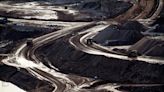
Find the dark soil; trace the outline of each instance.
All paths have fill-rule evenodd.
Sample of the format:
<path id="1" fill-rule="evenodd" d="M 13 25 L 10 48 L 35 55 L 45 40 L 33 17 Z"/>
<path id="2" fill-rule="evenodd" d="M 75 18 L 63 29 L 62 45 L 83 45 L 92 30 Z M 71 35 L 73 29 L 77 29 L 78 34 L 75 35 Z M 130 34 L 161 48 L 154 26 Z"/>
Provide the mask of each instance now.
<path id="1" fill-rule="evenodd" d="M 143 87 L 145 86 L 141 87 L 119 87 L 118 89 L 122 91 L 135 92 L 163 92 L 164 90 L 164 86 L 157 86 L 151 87 L 153 86 L 149 87 Z"/>
<path id="2" fill-rule="evenodd" d="M 22 26 L 22 29 L 21 26 L 11 25 L 4 25 L 0 27 L 0 40 L 1 44 L 0 53 L 4 54 L 5 53 L 10 53 L 18 46 L 28 38 L 31 38 L 43 35 L 48 33 L 54 31 L 58 30 L 58 28 L 54 29 L 50 29 L 40 30 L 42 28 L 35 28 L 28 26 Z M 45 81 L 40 80 L 31 75 L 26 71 L 22 69 L 19 70 L 13 67 L 8 66 L 4 65 L 0 65 L 0 80 L 1 80 L 5 81 L 10 82 L 25 90 L 29 92 L 45 92 L 46 89 L 46 92 L 52 92 L 54 88 L 54 87 L 51 86 L 51 84 Z M 31 31 L 26 31 L 29 29 L 31 29 Z M 17 28 L 22 30 L 15 30 L 18 29 Z M 8 45 L 2 46 L 5 44 L 6 44 Z M 43 27 L 42 29 L 44 29 Z M 8 44 L 6 43 L 10 43 Z"/>
<path id="3" fill-rule="evenodd" d="M 154 25 L 157 24 L 159 25 L 155 31 L 155 32 L 164 33 L 164 16 L 161 16 L 161 17 L 157 19 L 157 20 L 154 24 Z"/>
<path id="4" fill-rule="evenodd" d="M 100 56 L 92 55 L 82 52 L 76 49 L 71 45 L 69 43 L 68 39 L 72 36 L 70 35 L 57 40 L 53 43 L 38 49 L 35 54 L 42 60 L 44 64 L 50 67 L 47 61 L 51 62 L 53 66 L 57 67 L 61 72 L 70 74 L 74 74 L 87 77 L 99 79 L 106 82 L 104 83 L 110 83 L 114 82 L 119 83 L 148 83 L 146 84 L 152 83 L 156 84 L 157 83 L 164 83 L 164 65 L 156 64 L 151 64 L 146 62 L 136 61 L 131 61 L 123 60 L 112 58 L 108 58 L 104 56 Z M 62 19 L 68 19 L 65 21 L 78 20 L 84 20 L 90 21 L 100 19 L 112 18 L 128 10 L 132 5 L 128 3 L 124 3 L 120 1 L 119 2 L 112 0 L 107 0 L 103 3 L 99 0 L 98 3 L 92 2 L 87 3 L 83 3 L 80 7 L 75 6 L 80 12 L 79 16 L 68 15 L 70 18 L 66 17 L 67 14 L 63 12 L 58 12 L 59 18 Z M 30 92 L 51 92 L 54 88 L 47 82 L 39 80 L 32 76 L 25 70 L 21 69 L 19 70 L 15 68 L 4 65 L 0 65 L 0 80 L 7 81 L 13 83 L 21 88 Z M 27 38 L 36 37 L 47 33 L 51 31 L 44 32 L 42 31 L 34 31 L 28 32 L 24 31 L 20 31 L 13 29 L 9 26 L 4 27 L 0 27 L 0 37 L 1 45 L 11 42 L 11 43 L 1 48 L 0 49 L 0 53 L 10 53 L 16 45 L 23 41 Z M 155 87 L 123 87 L 125 86 L 117 88 L 120 90 L 134 92 L 163 92 L 163 86 Z M 138 32 L 143 31 L 142 25 L 128 26 L 128 23 L 124 25 L 125 29 L 129 28 Z M 153 48 L 158 50 L 152 50 L 156 53 L 160 52 L 160 49 L 163 49 L 163 44 L 159 50 L 159 47 Z M 78 18 L 82 14 L 91 15 L 86 18 Z M 143 48 L 139 50 L 141 54 L 147 51 Z M 144 44 L 142 47 L 149 45 L 148 47 L 156 44 L 156 41 L 155 44 Z M 2 11 L 1 10 L 1 14 L 6 14 L 6 10 Z M 8 16 L 12 14 L 14 12 L 10 12 Z M 141 46 L 136 45 L 137 49 Z M 28 2 L 34 0 L 25 0 Z M 21 13 L 19 17 L 24 16 Z M 91 9 L 95 11 L 87 11 Z M 15 12 L 19 14 L 19 10 Z M 1 2 L 5 0 L 0 0 Z M 73 2 L 76 0 L 72 0 Z M 163 51 L 161 55 L 163 55 Z M 14 16 L 17 17 L 18 15 Z M 67 1 L 69 0 L 64 0 Z M 127 33 L 128 34 L 129 30 Z M 137 41 L 133 42 L 134 43 Z"/>
<path id="5" fill-rule="evenodd" d="M 79 75 L 93 78 L 97 75 L 98 79 L 104 80 L 112 82 L 127 83 L 164 83 L 163 78 L 164 70 L 163 72 L 164 67 L 163 65 L 155 64 L 150 64 L 145 62 L 135 61 L 130 61 L 122 60 L 111 58 L 107 58 L 103 56 L 99 56 L 87 54 L 77 50 L 69 44 L 68 39 L 71 36 L 68 36 L 61 39 L 56 40 L 54 43 L 47 46 L 43 48 L 41 48 L 35 53 L 40 55 L 41 56 L 37 58 L 41 58 L 47 66 L 48 65 L 46 60 L 45 62 L 44 59 L 51 61 L 52 65 L 53 65 L 58 68 L 59 68 L 60 71 L 66 73 L 71 73 Z"/>
<path id="6" fill-rule="evenodd" d="M 113 46 L 124 45 L 131 45 L 135 43 L 140 40 L 143 36 L 141 33 L 141 31 L 145 31 L 146 28 L 141 24 L 135 21 L 128 21 L 130 22 L 125 22 L 124 24 L 120 26 L 116 25 L 112 25 L 106 28 L 94 37 L 93 38 L 94 41 L 99 44 L 104 45 L 112 46 L 115 45 Z"/>
<path id="7" fill-rule="evenodd" d="M 5 82 L 10 82 L 25 90 L 29 92 L 45 92 L 45 88 L 46 90 L 46 92 L 52 92 L 54 88 L 51 85 L 51 84 L 45 81 L 42 81 L 36 78 L 31 75 L 25 70 L 21 69 L 19 70 L 13 67 L 8 66 L 4 65 L 0 65 L 0 80 L 7 81 Z"/>
<path id="8" fill-rule="evenodd" d="M 125 21 L 121 23 L 122 27 L 122 29 L 127 30 L 133 30 L 141 32 L 141 31 L 145 31 L 147 28 L 142 24 L 137 21 Z"/>
<path id="9" fill-rule="evenodd" d="M 132 4 L 126 2 L 111 0 L 96 0 L 98 1 L 94 0 L 96 1 L 85 2 L 81 3 L 78 5 L 73 6 L 73 8 L 78 9 L 76 10 L 80 10 L 78 11 L 83 14 L 84 13 L 89 14 L 89 18 L 91 18 L 93 20 L 102 20 L 115 17 L 125 12 L 130 8 L 132 7 Z M 75 19 L 77 19 L 76 16 Z"/>
<path id="10" fill-rule="evenodd" d="M 0 29 L 0 43 L 1 41 L 0 45 L 7 44 L 6 46 L 1 47 L 0 52 L 1 53 L 10 53 L 13 49 L 14 48 L 19 44 L 24 41 L 28 38 L 34 38 L 48 33 L 54 31 L 59 30 L 59 27 L 58 27 L 55 29 L 51 29 L 41 28 L 41 27 L 39 28 L 35 27 L 35 28 L 31 26 L 27 26 L 23 25 L 25 26 L 9 25 L 3 25 L 5 26 L 1 26 Z"/>

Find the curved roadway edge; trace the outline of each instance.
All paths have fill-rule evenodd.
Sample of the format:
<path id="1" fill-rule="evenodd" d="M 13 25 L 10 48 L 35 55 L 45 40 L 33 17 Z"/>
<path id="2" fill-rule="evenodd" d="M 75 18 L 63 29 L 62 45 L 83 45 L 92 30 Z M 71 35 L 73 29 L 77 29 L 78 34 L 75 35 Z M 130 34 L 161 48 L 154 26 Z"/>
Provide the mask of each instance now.
<path id="1" fill-rule="evenodd" d="M 37 58 L 33 60 L 36 62 L 29 60 L 26 58 L 30 57 L 29 51 L 34 51 L 39 47 L 45 45 L 50 42 L 54 40 L 64 36 L 70 34 L 74 31 L 77 31 L 82 29 L 85 27 L 89 27 L 96 26 L 88 30 L 81 32 L 79 32 L 79 36 L 80 34 L 82 35 L 88 32 L 92 32 L 97 33 L 97 31 L 101 30 L 109 26 L 107 25 L 100 25 L 94 26 L 97 24 L 95 23 L 87 23 L 83 25 L 80 25 L 66 29 L 65 29 L 55 32 L 42 36 L 33 40 L 35 42 L 34 45 L 33 49 L 31 47 L 27 47 L 25 43 L 21 45 L 19 49 L 15 52 L 15 55 L 3 60 L 3 63 L 7 65 L 12 66 L 19 68 L 25 68 L 30 73 L 34 76 L 35 76 L 39 79 L 49 81 L 55 87 L 54 91 L 57 92 L 69 91 L 72 92 L 72 90 L 75 91 L 80 91 L 78 90 L 87 91 L 84 89 L 80 89 L 87 86 L 93 85 L 96 81 L 86 78 L 81 78 L 75 81 L 74 81 L 76 78 L 76 76 L 68 75 L 60 73 L 54 70 L 50 69 L 44 65 L 40 62 L 39 62 Z M 104 90 L 120 92 L 115 88 L 122 86 L 138 86 L 136 87 L 142 86 L 146 86 L 144 87 L 151 86 L 161 86 L 161 84 L 109 84 L 107 85 L 100 86 L 95 90 Z M 38 63 L 36 63 L 37 60 Z M 31 48 L 32 50 L 30 50 Z"/>
<path id="2" fill-rule="evenodd" d="M 95 25 L 95 23 L 86 23 L 82 25 L 77 25 L 77 26 L 65 29 L 55 32 L 49 33 L 51 34 L 44 35 L 33 40 L 34 46 L 33 48 L 26 46 L 26 43 L 22 44 L 18 50 L 14 53 L 14 56 L 9 57 L 1 61 L 6 65 L 13 66 L 19 68 L 24 68 L 26 69 L 35 76 L 43 80 L 46 80 L 52 83 L 52 84 L 55 88 L 55 90 L 53 91 L 61 92 L 65 90 L 67 90 L 72 87 L 77 87 L 76 83 L 68 78 L 68 75 L 62 74 L 54 70 L 50 69 L 44 65 L 34 56 L 34 52 L 37 48 L 53 41 L 59 38 L 72 33 L 74 31 L 80 30 L 87 26 L 91 26 L 90 27 Z M 73 37 L 69 40 L 72 45 L 78 49 L 80 49 L 80 50 L 90 54 L 102 55 L 111 58 L 118 58 L 132 61 L 133 60 L 145 61 L 151 63 L 157 63 L 162 64 L 164 63 L 163 60 L 155 59 L 149 59 L 141 57 L 135 58 L 129 58 L 126 56 L 118 55 L 105 52 L 104 51 L 104 47 L 94 44 L 93 46 L 89 46 L 85 44 L 86 39 L 91 37 L 95 35 L 97 33 L 95 32 L 91 32 L 88 34 L 89 30 L 88 32 L 78 33 L 80 34 Z M 158 7 L 156 12 L 149 18 L 151 19 L 155 19 L 160 12 L 163 7 L 163 0 L 160 0 L 160 2 L 159 7 Z M 107 24 L 99 29 L 95 30 L 97 31 L 101 31 L 102 29 L 107 27 Z M 34 60 L 36 61 L 32 61 L 31 58 Z M 146 21 L 148 21 L 147 19 Z M 60 80 L 62 81 L 59 81 Z"/>
<path id="3" fill-rule="evenodd" d="M 3 63 L 7 65 L 12 66 L 19 68 L 23 68 L 27 69 L 27 70 L 38 78 L 44 80 L 49 81 L 55 88 L 54 92 L 55 91 L 58 92 L 62 92 L 76 86 L 76 85 L 73 81 L 68 78 L 68 75 L 63 74 L 51 69 L 50 69 L 41 63 L 42 62 L 37 61 L 38 59 L 34 59 L 37 60 L 35 61 L 33 61 L 26 59 L 29 57 L 28 54 L 29 53 L 28 50 L 32 48 L 30 47 L 28 47 L 25 43 L 20 46 L 20 48 L 13 54 L 15 55 L 2 60 Z M 61 30 L 47 34 L 34 39 L 33 41 L 34 45 L 34 48 L 37 48 L 41 46 L 50 42 L 54 41 L 54 40 L 64 36 L 70 34 L 75 31 L 81 30 L 85 27 L 91 27 L 97 24 L 93 22 L 90 23 L 85 23 L 82 25 L 77 25 L 73 27 L 71 27 Z M 38 62 L 36 64 L 36 61 Z"/>
<path id="4" fill-rule="evenodd" d="M 86 44 L 86 40 L 91 38 L 96 35 L 96 34 L 100 31 L 102 30 L 97 30 L 97 33 L 95 32 L 86 33 L 77 35 L 73 37 L 69 40 L 71 45 L 72 45 L 76 48 L 80 50 L 89 54 L 100 55 L 107 56 L 105 57 L 111 58 L 115 58 L 124 60 L 135 61 L 133 60 L 137 61 L 135 60 L 140 61 L 142 61 L 155 64 L 156 63 L 160 64 L 164 64 L 163 59 L 164 61 L 164 59 L 160 58 L 162 59 L 158 58 L 152 57 L 141 56 L 136 58 L 130 58 L 127 56 L 122 55 L 114 54 L 113 53 L 109 48 L 99 45 L 95 43 L 91 44 L 93 45 L 88 45 Z"/>
<path id="5" fill-rule="evenodd" d="M 163 60 L 164 60 L 163 58 L 150 57 L 146 56 L 142 56 L 135 58 L 130 58 L 127 56 L 115 54 L 113 54 L 111 50 L 108 50 L 110 49 L 103 46 L 99 45 L 95 43 L 92 44 L 94 45 L 88 45 L 86 44 L 86 40 L 89 38 L 91 38 L 96 35 L 98 32 L 98 31 L 102 31 L 101 30 L 97 30 L 97 32 L 97 33 L 95 32 L 91 32 L 89 33 L 87 32 L 83 34 L 77 35 L 71 38 L 70 40 L 70 44 L 71 44 L 76 48 L 80 50 L 89 54 L 101 55 L 111 58 L 116 58 L 126 60 L 132 61 L 135 60 L 142 61 L 150 63 L 153 63 L 164 64 Z M 144 24 L 148 25 L 152 24 L 159 15 L 163 8 L 163 0 L 157 0 L 158 6 L 156 10 L 152 16 L 150 18 L 146 19 L 142 19 L 138 20 L 141 22 L 141 21 L 143 22 L 144 20 Z"/>
<path id="6" fill-rule="evenodd" d="M 152 16 L 146 19 L 137 19 L 139 22 L 144 23 L 148 25 L 153 24 L 159 16 L 159 15 L 163 9 L 164 5 L 164 1 L 162 0 L 156 0 L 158 4 L 158 7 L 157 8 L 152 15 Z"/>
<path id="7" fill-rule="evenodd" d="M 24 68 L 31 74 L 39 79 L 49 81 L 55 87 L 54 92 L 64 92 L 71 91 L 69 92 L 76 91 L 85 91 L 87 92 L 87 89 L 81 89 L 83 88 L 92 85 L 97 82 L 92 79 L 86 78 L 81 78 L 77 80 L 76 77 L 77 76 L 63 74 L 55 70 L 51 69 L 50 69 L 44 65 L 40 62 L 39 62 L 37 58 L 34 58 L 35 62 L 28 59 L 31 55 L 31 51 L 34 55 L 33 51 L 34 51 L 39 47 L 51 42 L 54 40 L 64 36 L 70 34 L 74 31 L 77 31 L 82 29 L 85 27 L 89 27 L 96 26 L 88 30 L 81 32 L 78 33 L 81 34 L 88 32 L 97 32 L 97 30 L 101 30 L 109 26 L 107 25 L 100 25 L 94 26 L 97 24 L 93 22 L 94 23 L 88 23 L 81 25 L 77 25 L 77 26 L 65 29 L 55 32 L 39 37 L 34 39 L 34 46 L 33 48 L 26 46 L 26 44 L 25 43 L 21 45 L 19 49 L 15 52 L 15 55 L 3 60 L 2 62 L 7 65 L 12 66 L 19 68 Z M 131 86 L 136 87 L 142 86 L 146 87 L 153 86 L 160 86 L 163 84 L 106 84 L 108 85 L 104 85 L 100 86 L 94 90 L 105 90 L 109 91 L 122 92 L 115 89 L 121 86 Z M 77 81 L 74 81 L 75 80 Z"/>
<path id="8" fill-rule="evenodd" d="M 157 18 L 158 18 L 159 15 L 163 9 L 164 5 L 163 1 L 164 2 L 163 0 L 157 0 L 158 2 L 157 1 L 158 5 L 158 6 L 156 10 L 152 16 L 151 15 L 150 19 L 155 20 Z"/>

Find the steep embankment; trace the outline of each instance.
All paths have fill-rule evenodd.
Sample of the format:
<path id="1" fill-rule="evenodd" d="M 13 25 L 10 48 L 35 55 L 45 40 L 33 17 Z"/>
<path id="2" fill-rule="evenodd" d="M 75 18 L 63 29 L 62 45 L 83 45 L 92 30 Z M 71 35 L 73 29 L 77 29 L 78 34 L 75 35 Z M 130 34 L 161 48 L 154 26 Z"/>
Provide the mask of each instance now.
<path id="1" fill-rule="evenodd" d="M 128 20 L 133 19 L 140 19 L 147 18 L 147 15 L 148 17 L 153 10 L 154 9 L 154 5 L 155 7 L 157 3 L 158 6 L 157 0 L 140 0 L 140 1 L 133 5 L 133 7 L 123 14 L 115 18 L 117 21 L 123 21 L 127 19 L 130 19 Z"/>
<path id="2" fill-rule="evenodd" d="M 99 56 L 91 55 L 85 53 L 77 50 L 70 45 L 68 40 L 70 36 L 68 36 L 61 39 L 55 41 L 54 43 L 39 49 L 36 53 L 42 61 L 45 59 L 49 61 L 62 72 L 67 73 L 71 73 L 89 77 L 93 78 L 96 76 L 98 79 L 107 80 L 111 82 L 133 83 L 164 83 L 164 81 L 161 80 L 163 79 L 162 77 L 164 73 L 163 70 L 164 66 L 163 65 L 153 64 L 149 64 L 145 62 L 141 62 L 135 61 L 132 62 L 128 61 L 115 59 L 111 58 L 107 58 L 103 56 Z M 47 66 L 48 65 L 47 62 L 44 62 Z"/>

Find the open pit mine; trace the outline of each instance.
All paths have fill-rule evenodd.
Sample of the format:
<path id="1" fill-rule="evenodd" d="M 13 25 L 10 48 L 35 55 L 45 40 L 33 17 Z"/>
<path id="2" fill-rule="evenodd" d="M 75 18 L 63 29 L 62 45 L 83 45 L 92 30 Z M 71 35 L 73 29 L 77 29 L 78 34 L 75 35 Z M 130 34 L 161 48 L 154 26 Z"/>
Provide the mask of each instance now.
<path id="1" fill-rule="evenodd" d="M 0 92 L 164 92 L 164 7 L 164 0 L 0 0 Z"/>

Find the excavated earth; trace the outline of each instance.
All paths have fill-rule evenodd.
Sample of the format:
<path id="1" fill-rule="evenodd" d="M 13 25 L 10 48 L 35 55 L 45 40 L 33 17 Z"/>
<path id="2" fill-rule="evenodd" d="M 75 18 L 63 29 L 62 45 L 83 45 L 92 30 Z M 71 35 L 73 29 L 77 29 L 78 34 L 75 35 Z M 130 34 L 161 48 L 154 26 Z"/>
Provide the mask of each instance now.
<path id="1" fill-rule="evenodd" d="M 52 92 L 54 90 L 54 86 L 53 88 L 52 85 L 48 82 L 41 80 L 38 79 L 29 74 L 26 70 L 20 69 L 20 70 L 13 67 L 11 67 L 4 65 L 0 65 L 0 80 L 8 82 L 10 82 L 25 90 L 29 92 Z"/>
<path id="2" fill-rule="evenodd" d="M 24 41 L 28 38 L 31 38 L 40 36 L 48 33 L 54 31 L 58 30 L 63 27 L 57 26 L 55 27 L 57 28 L 49 28 L 41 27 L 37 27 L 37 25 L 31 24 L 32 25 L 26 24 L 20 24 L 22 25 L 18 24 L 20 25 L 13 23 L 15 24 L 8 24 L 1 26 L 0 27 L 0 53 L 6 54 L 4 53 L 9 53 L 14 50 L 13 49 L 13 48 L 20 44 L 20 43 Z"/>
<path id="3" fill-rule="evenodd" d="M 111 25 L 103 30 L 104 31 L 99 32 L 96 36 L 93 37 L 93 40 L 97 43 L 102 45 L 118 45 L 116 46 L 123 45 L 131 45 L 135 43 L 143 37 L 143 34 L 142 36 L 141 31 L 145 31 L 146 29 L 145 27 L 138 22 L 136 21 L 128 21 L 121 25 Z M 113 44 L 112 43 L 113 41 Z"/>
<path id="4" fill-rule="evenodd" d="M 56 26 L 58 27 L 52 29 L 42 28 L 38 27 L 40 28 L 35 27 L 33 27 L 37 25 L 32 26 L 28 25 L 17 25 L 15 24 L 11 25 L 7 25 L 7 24 L 0 27 L 0 53 L 5 54 L 9 54 L 13 52 L 15 48 L 21 44 L 21 43 L 25 41 L 25 39 L 33 37 L 38 37 L 38 36 L 46 34 L 50 32 L 58 30 L 60 27 Z M 12 67 L 1 64 L 0 65 L 0 80 L 7 81 L 5 82 L 10 82 L 25 90 L 29 92 L 52 92 L 54 89 L 54 87 L 48 82 L 41 80 L 40 80 L 33 76 L 28 73 L 29 72 L 23 69 L 19 69 Z M 0 57 L 0 59 L 3 59 L 5 57 Z M 40 30 L 41 29 L 43 30 Z"/>
<path id="5" fill-rule="evenodd" d="M 77 50 L 72 46 L 71 46 L 69 42 L 69 37 L 70 39 L 71 35 L 68 36 L 67 36 L 57 40 L 53 43 L 48 45 L 43 48 L 41 48 L 35 53 L 40 55 L 41 60 L 45 59 L 44 58 L 51 62 L 54 66 L 58 68 L 63 72 L 67 73 L 71 73 L 78 74 L 82 76 L 92 77 L 93 79 L 96 75 L 99 79 L 107 80 L 113 82 L 136 83 L 164 83 L 162 75 L 164 74 L 163 69 L 164 68 L 163 65 L 157 64 L 151 64 L 144 62 L 134 61 L 130 61 L 122 60 L 111 58 L 107 58 L 103 56 L 99 56 L 87 54 L 83 52 Z"/>
<path id="6" fill-rule="evenodd" d="M 114 58 L 108 58 L 104 56 L 100 56 L 88 54 L 83 52 L 76 49 L 69 43 L 69 38 L 73 36 L 72 35 L 68 35 L 60 39 L 55 40 L 54 42 L 40 48 L 35 52 L 35 55 L 41 60 L 42 60 L 45 65 L 49 66 L 49 62 L 54 66 L 58 68 L 61 72 L 71 74 L 75 74 L 81 76 L 89 77 L 91 78 L 95 78 L 103 81 L 102 83 L 93 85 L 94 88 L 98 85 L 109 83 L 113 83 L 134 84 L 162 84 L 164 83 L 163 79 L 164 73 L 163 68 L 164 70 L 164 65 L 158 64 L 153 64 L 145 62 L 132 60 L 134 61 L 123 60 Z M 130 86 L 122 86 L 117 89 L 124 91 L 135 92 L 162 92 L 164 91 L 163 86 L 150 86 L 146 87 L 142 86 L 138 87 L 139 86 L 134 87 Z M 147 48 L 143 46 L 139 48 Z M 76 35 L 75 32 L 74 35 Z M 131 29 L 133 28 L 128 28 Z M 146 30 L 141 30 L 144 31 Z"/>
<path id="7" fill-rule="evenodd" d="M 36 50 L 35 54 L 43 63 L 51 68 L 51 66 L 49 66 L 49 62 L 63 73 L 68 74 L 73 74 L 92 78 L 101 80 L 103 81 L 90 87 L 93 88 L 99 85 L 104 84 L 110 83 L 127 84 L 164 84 L 164 65 L 158 64 L 151 64 L 146 62 L 122 60 L 113 58 L 108 58 L 104 56 L 100 56 L 88 54 L 83 52 L 76 49 L 69 43 L 69 39 L 73 35 L 68 35 L 61 38 L 54 41 L 54 42 L 44 46 Z M 27 71 L 22 69 L 18 69 L 4 65 L 0 65 L 0 80 L 8 81 L 15 84 L 21 88 L 26 90 L 30 92 L 52 92 L 53 88 L 50 83 L 37 79 L 30 75 Z M 42 32 L 34 31 L 28 32 L 17 30 L 16 32 L 17 26 L 14 30 L 9 27 L 0 27 L 1 32 L 0 33 L 0 44 L 2 45 L 0 51 L 2 53 L 7 53 L 12 52 L 13 48 L 17 46 L 16 44 L 21 43 L 24 39 L 32 37 L 36 37 L 52 31 L 45 32 L 41 31 Z M 140 87 L 122 86 L 117 88 L 122 91 L 139 92 L 164 92 L 164 86 L 156 86 Z M 102 15 L 108 15 L 104 18 L 113 17 L 120 14 L 124 12 L 132 6 L 128 3 L 123 3 L 119 2 L 120 5 L 127 6 L 122 9 L 119 8 L 123 6 L 119 6 L 112 5 L 106 8 L 115 8 L 118 12 L 111 10 L 107 12 L 105 8 L 103 12 L 100 12 L 99 16 L 94 19 L 102 18 L 103 19 Z M 78 14 L 75 19 L 74 16 L 70 15 L 70 19 L 66 19 L 67 22 L 73 19 L 79 20 L 83 19 L 90 20 L 90 16 L 94 15 L 98 11 L 100 11 L 99 3 L 92 5 L 92 3 L 84 3 L 84 4 L 77 6 L 81 9 L 80 13 L 81 11 L 85 16 L 88 6 L 96 11 L 91 12 L 91 14 L 87 14 L 84 18 L 78 18 Z M 8 13 L 7 15 L 5 10 L 1 10 L 1 16 L 8 16 L 9 18 L 13 11 Z M 18 14 L 20 18 L 25 15 L 21 11 L 15 12 L 17 16 L 11 16 L 17 18 Z M 65 13 L 57 11 L 60 15 L 57 16 L 65 19 Z M 107 13 L 111 13 L 114 15 L 110 15 Z M 123 19 L 127 19 L 124 16 Z M 26 14 L 29 16 L 34 16 L 30 15 Z M 120 18 L 118 16 L 118 21 Z M 113 2 L 115 1 L 110 0 Z M 115 12 L 116 14 L 112 13 Z M 73 34 L 76 35 L 76 33 Z M 17 37 L 14 36 L 17 35 Z M 63 0 L 66 1 L 68 0 Z M 119 3 L 114 3 L 117 4 Z M 135 16 L 130 16 L 133 17 Z"/>
<path id="8" fill-rule="evenodd" d="M 47 60 L 51 61 L 52 65 L 53 65 L 58 68 L 59 68 L 60 71 L 64 73 L 69 73 L 76 74 L 82 76 L 94 78 L 97 76 L 97 78 L 108 82 L 111 83 L 111 82 L 122 83 L 148 83 L 155 83 L 153 84 L 160 83 L 164 83 L 163 79 L 164 73 L 163 68 L 164 70 L 164 65 L 156 64 L 151 64 L 144 62 L 132 61 L 128 61 L 111 58 L 107 58 L 103 56 L 99 56 L 91 55 L 84 53 L 73 48 L 68 42 L 68 38 L 63 38 L 56 41 L 55 42 L 55 43 L 49 45 L 41 49 L 40 50 L 37 54 L 41 55 L 38 57 L 44 61 L 44 59 L 47 61 Z M 47 66 L 48 64 L 46 63 L 48 62 L 44 62 Z"/>

